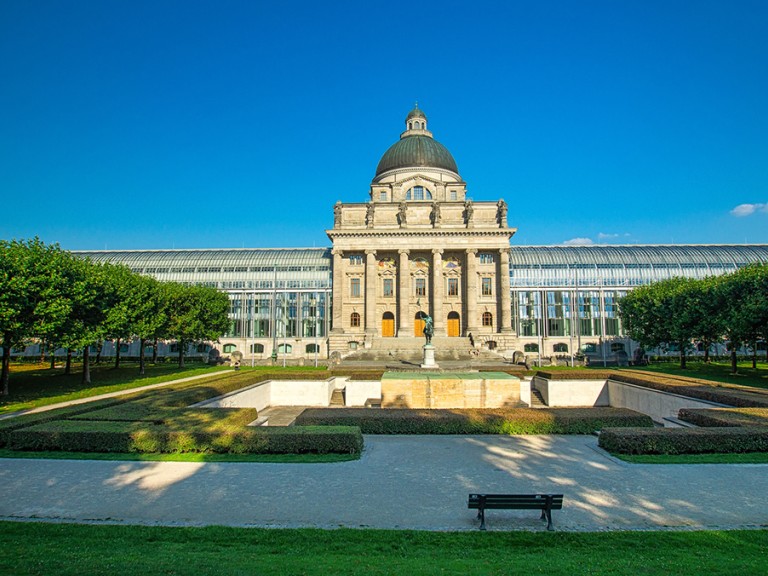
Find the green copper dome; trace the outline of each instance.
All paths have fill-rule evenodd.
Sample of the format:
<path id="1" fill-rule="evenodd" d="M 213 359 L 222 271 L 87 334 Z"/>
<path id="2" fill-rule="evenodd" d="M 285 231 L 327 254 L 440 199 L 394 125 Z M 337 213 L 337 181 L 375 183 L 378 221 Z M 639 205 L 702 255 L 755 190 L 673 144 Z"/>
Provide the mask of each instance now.
<path id="1" fill-rule="evenodd" d="M 388 149 L 381 158 L 376 170 L 376 177 L 390 170 L 415 167 L 423 167 L 445 169 L 458 175 L 458 169 L 455 161 L 448 149 L 428 135 L 409 135 L 402 138 Z"/>

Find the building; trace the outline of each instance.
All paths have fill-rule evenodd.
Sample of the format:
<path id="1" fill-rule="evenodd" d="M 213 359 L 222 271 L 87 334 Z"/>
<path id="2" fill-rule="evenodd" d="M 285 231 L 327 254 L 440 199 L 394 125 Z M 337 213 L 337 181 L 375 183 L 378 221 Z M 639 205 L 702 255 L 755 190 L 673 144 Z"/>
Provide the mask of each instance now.
<path id="1" fill-rule="evenodd" d="M 532 357 L 569 357 L 581 351 L 602 358 L 621 352 L 631 355 L 633 344 L 623 334 L 616 303 L 631 288 L 673 276 L 702 277 L 730 272 L 753 262 L 768 262 L 768 245 L 516 246 L 510 243 L 517 229 L 507 223 L 507 206 L 503 199 L 471 200 L 452 154 L 429 132 L 426 116 L 417 106 L 407 115 L 402 135 L 381 157 L 370 185 L 369 197 L 358 203 L 336 203 L 333 207 L 333 227 L 326 231 L 332 248 L 128 251 L 90 251 L 77 254 L 101 261 L 124 264 L 139 273 L 151 275 L 161 280 L 210 285 L 228 293 L 232 304 L 230 330 L 216 346 L 222 354 L 241 351 L 245 362 L 268 362 L 276 352 L 278 361 L 304 363 L 379 349 L 420 350 L 424 314 L 432 316 L 438 348 L 466 355 L 474 346 L 511 357 L 517 352 Z"/>

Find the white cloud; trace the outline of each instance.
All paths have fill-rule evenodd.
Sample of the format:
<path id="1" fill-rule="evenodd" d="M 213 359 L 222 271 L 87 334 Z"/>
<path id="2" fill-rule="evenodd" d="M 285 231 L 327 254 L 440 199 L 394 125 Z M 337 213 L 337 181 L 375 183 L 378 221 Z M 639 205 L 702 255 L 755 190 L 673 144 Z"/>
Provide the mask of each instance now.
<path id="1" fill-rule="evenodd" d="M 621 235 L 620 234 L 614 233 L 604 233 L 600 232 L 597 236 L 598 240 L 604 240 L 608 239 L 617 238 Z"/>
<path id="2" fill-rule="evenodd" d="M 768 213 L 768 203 L 756 203 L 752 204 L 748 203 L 744 203 L 737 206 L 730 211 L 730 214 L 737 217 L 743 217 L 748 216 L 756 212 L 764 212 Z"/>
<path id="3" fill-rule="evenodd" d="M 589 238 L 577 237 L 563 242 L 564 245 L 590 245 L 594 244 L 593 240 Z"/>

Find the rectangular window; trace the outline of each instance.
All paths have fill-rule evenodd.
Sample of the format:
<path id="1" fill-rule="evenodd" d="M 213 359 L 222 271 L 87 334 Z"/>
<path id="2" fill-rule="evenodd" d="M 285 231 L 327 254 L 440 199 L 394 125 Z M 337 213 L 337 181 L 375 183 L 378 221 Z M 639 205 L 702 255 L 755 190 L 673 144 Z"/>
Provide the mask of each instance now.
<path id="1" fill-rule="evenodd" d="M 426 296 L 426 278 L 415 278 L 415 296 Z"/>
<path id="2" fill-rule="evenodd" d="M 493 296 L 492 287 L 492 278 L 488 277 L 483 277 L 482 279 L 481 292 L 482 296 Z"/>
<path id="3" fill-rule="evenodd" d="M 359 255 L 351 255 L 349 258 L 350 265 L 363 265 L 363 256 L 358 254 Z"/>
<path id="4" fill-rule="evenodd" d="M 457 199 L 457 191 L 455 190 L 451 190 L 450 193 L 450 200 L 452 201 L 456 201 Z"/>
<path id="5" fill-rule="evenodd" d="M 350 282 L 350 296 L 353 298 L 359 298 L 361 294 L 361 289 L 360 278 L 352 278 Z"/>
<path id="6" fill-rule="evenodd" d="M 393 278 L 385 278 L 383 281 L 383 297 L 393 297 Z"/>
<path id="7" fill-rule="evenodd" d="M 459 287 L 458 278 L 448 278 L 447 283 L 447 292 L 449 297 L 457 297 L 459 294 Z"/>
<path id="8" fill-rule="evenodd" d="M 385 191 L 381 191 L 380 194 L 380 201 L 386 201 L 387 199 L 387 192 Z"/>
<path id="9" fill-rule="evenodd" d="M 494 262 L 494 255 L 491 253 L 481 253 L 480 252 L 479 257 L 480 264 L 493 264 Z"/>

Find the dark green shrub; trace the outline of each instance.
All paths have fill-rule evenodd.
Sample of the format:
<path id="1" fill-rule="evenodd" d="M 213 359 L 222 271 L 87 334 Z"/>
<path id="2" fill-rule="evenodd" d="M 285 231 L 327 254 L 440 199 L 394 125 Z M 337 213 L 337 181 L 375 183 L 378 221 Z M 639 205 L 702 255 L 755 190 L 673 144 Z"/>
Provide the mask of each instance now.
<path id="1" fill-rule="evenodd" d="M 768 409 L 764 408 L 733 408 L 699 409 L 686 408 L 679 411 L 678 417 L 682 420 L 701 427 L 729 427 L 768 426 Z"/>
<path id="2" fill-rule="evenodd" d="M 607 428 L 602 431 L 599 438 L 599 445 L 609 452 L 625 454 L 684 454 L 762 452 L 768 451 L 768 429 L 762 428 L 729 427 L 729 428 L 656 428 L 651 429 L 615 428 Z"/>
<path id="3" fill-rule="evenodd" d="M 296 424 L 302 426 L 315 425 L 358 426 L 363 433 L 374 434 L 588 434 L 607 426 L 653 426 L 652 420 L 646 416 L 630 410 L 613 408 L 574 408 L 530 409 L 526 408 L 443 410 L 385 409 L 378 410 L 361 408 L 327 409 L 306 409 L 297 419 Z"/>

